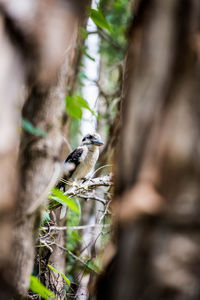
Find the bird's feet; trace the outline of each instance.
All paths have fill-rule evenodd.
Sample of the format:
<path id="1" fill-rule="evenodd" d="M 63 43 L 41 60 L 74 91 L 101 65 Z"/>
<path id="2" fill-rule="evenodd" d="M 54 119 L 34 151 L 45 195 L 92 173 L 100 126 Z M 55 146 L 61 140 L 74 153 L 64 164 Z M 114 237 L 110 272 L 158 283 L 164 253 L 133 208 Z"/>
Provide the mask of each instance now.
<path id="1" fill-rule="evenodd" d="M 79 182 L 78 182 L 74 180 L 72 183 L 72 186 L 75 187 L 79 187 L 80 186 Z"/>
<path id="2" fill-rule="evenodd" d="M 77 189 L 82 189 L 87 190 L 88 188 L 88 187 L 85 183 L 84 185 L 84 181 L 82 180 L 78 180 L 80 181 L 73 181 L 72 186 Z"/>

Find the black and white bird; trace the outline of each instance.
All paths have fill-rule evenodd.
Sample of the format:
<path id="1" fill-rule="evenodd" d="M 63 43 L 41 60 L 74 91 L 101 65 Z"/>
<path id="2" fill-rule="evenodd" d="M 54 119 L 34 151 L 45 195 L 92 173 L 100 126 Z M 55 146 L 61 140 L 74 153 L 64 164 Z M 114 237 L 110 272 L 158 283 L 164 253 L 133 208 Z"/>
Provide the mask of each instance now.
<path id="1" fill-rule="evenodd" d="M 94 167 L 98 159 L 99 155 L 99 146 L 101 146 L 104 144 L 101 140 L 101 138 L 99 134 L 95 133 L 91 134 L 87 134 L 82 140 L 82 141 L 81 145 L 68 155 L 63 165 L 63 169 L 64 179 L 68 181 L 77 181 L 86 177 L 91 171 Z M 64 188 L 64 184 L 61 182 L 56 186 L 59 188 Z"/>

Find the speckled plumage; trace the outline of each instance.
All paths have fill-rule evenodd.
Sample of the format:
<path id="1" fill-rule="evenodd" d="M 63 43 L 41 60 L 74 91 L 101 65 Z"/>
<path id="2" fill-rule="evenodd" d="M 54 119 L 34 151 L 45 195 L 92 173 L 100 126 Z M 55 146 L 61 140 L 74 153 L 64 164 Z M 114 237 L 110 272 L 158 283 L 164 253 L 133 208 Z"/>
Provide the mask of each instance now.
<path id="1" fill-rule="evenodd" d="M 78 147 L 72 152 L 69 155 L 66 159 L 63 165 L 63 171 L 65 175 L 65 179 L 69 181 L 74 180 L 78 180 L 86 177 L 91 171 L 94 167 L 98 159 L 99 155 L 99 146 L 103 145 L 103 144 L 99 135 L 95 133 L 96 134 L 89 134 L 85 136 L 82 140 L 82 144 Z M 57 187 L 63 187 L 63 183 L 59 183 Z"/>
<path id="2" fill-rule="evenodd" d="M 83 146 L 78 148 L 80 148 L 83 150 L 82 154 L 80 158 L 80 162 L 75 169 L 71 176 L 73 179 L 77 179 L 78 180 L 85 177 L 93 168 L 95 165 L 98 159 L 99 155 L 99 147 L 97 146 L 92 146 L 94 147 L 90 149 L 89 150 L 87 146 Z"/>

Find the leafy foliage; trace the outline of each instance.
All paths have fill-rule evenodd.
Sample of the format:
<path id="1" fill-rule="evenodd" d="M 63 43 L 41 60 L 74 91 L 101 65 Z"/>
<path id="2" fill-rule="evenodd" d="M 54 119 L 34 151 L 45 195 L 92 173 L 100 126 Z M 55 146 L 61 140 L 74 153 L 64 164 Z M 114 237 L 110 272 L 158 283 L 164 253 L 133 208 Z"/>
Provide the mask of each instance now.
<path id="1" fill-rule="evenodd" d="M 95 113 L 89 106 L 87 101 L 80 96 L 75 94 L 76 95 L 70 96 L 66 96 L 66 109 L 69 115 L 75 118 L 81 119 L 82 117 L 82 113 L 83 109 L 87 109 L 88 110 L 94 115 L 95 115 Z M 83 73 L 81 73 L 82 78 L 83 77 Z"/>
<path id="2" fill-rule="evenodd" d="M 99 34 L 100 40 L 100 45 L 99 50 L 101 57 L 101 66 L 99 69 L 99 82 L 91 81 L 90 76 L 82 65 L 77 74 L 76 89 L 72 90 L 70 86 L 65 87 L 67 95 L 65 103 L 67 112 L 70 117 L 70 143 L 73 147 L 77 147 L 78 137 L 80 133 L 84 109 L 90 111 L 92 115 L 96 117 L 102 132 L 108 135 L 109 130 L 116 113 L 118 101 L 120 93 L 122 69 L 122 61 L 124 57 L 126 46 L 126 32 L 131 13 L 129 0 L 100 0 L 99 5 L 97 9 L 89 9 L 88 14 L 97 27 L 95 34 Z M 79 280 L 76 275 L 80 273 L 82 278 L 85 274 L 91 274 L 91 278 L 101 270 L 102 262 L 102 253 L 109 238 L 110 229 L 102 228 L 98 231 L 99 225 L 103 223 L 110 224 L 110 219 L 106 214 L 107 207 L 109 215 L 109 204 L 111 197 L 110 191 L 102 196 L 105 201 L 105 205 L 101 203 L 101 205 L 95 203 L 94 199 L 86 201 L 75 198 L 72 199 L 59 190 L 54 188 L 49 198 L 52 204 L 68 206 L 66 222 L 63 226 L 67 232 L 65 245 L 61 248 L 66 254 L 66 269 L 64 274 L 58 270 L 52 265 L 48 265 L 49 269 L 58 274 L 67 282 L 66 288 L 68 300 L 75 290 L 76 291 Z M 88 83 L 96 84 L 99 89 L 100 112 L 103 118 L 98 118 L 97 114 L 92 110 L 86 99 L 82 96 L 83 86 Z M 47 214 L 42 223 L 41 237 L 46 239 L 42 246 L 47 247 L 51 250 L 52 245 L 56 244 L 57 224 L 55 220 L 49 220 Z M 97 63 L 92 53 L 89 52 L 89 48 L 86 43 L 80 50 L 84 56 L 90 59 L 89 64 Z M 87 32 L 86 28 L 79 28 L 83 39 L 87 39 L 92 33 Z M 97 223 L 93 229 L 89 225 L 89 219 Z M 81 225 L 86 225 L 87 229 L 80 229 Z M 48 295 L 43 299 L 48 299 L 53 296 Z M 54 206 L 48 208 L 53 211 Z M 112 157 L 112 152 L 108 154 Z M 47 224 L 43 225 L 45 221 Z"/>
<path id="3" fill-rule="evenodd" d="M 110 37 L 119 45 L 121 46 L 121 51 L 117 48 L 108 40 L 103 39 L 100 46 L 100 50 L 102 54 L 106 56 L 108 65 L 114 65 L 117 61 L 122 60 L 125 54 L 127 40 L 126 35 L 127 30 L 129 23 L 131 19 L 131 0 L 101 0 L 99 5 L 103 13 L 110 25 L 113 29 L 110 33 Z"/>
<path id="4" fill-rule="evenodd" d="M 39 295 L 44 299 L 46 300 L 55 299 L 56 297 L 54 293 L 48 289 L 40 282 L 38 278 L 34 276 L 30 276 L 30 282 L 29 289 L 33 292 Z"/>
<path id="5" fill-rule="evenodd" d="M 52 188 L 52 193 L 49 197 L 49 198 L 58 202 L 63 205 L 68 207 L 75 212 L 79 214 L 80 213 L 80 209 L 75 200 L 74 199 L 69 197 L 63 193 L 64 192 L 56 188 Z"/>
<path id="6" fill-rule="evenodd" d="M 111 27 L 109 23 L 106 19 L 99 8 L 98 10 L 92 9 L 90 7 L 89 11 L 89 15 L 95 24 L 99 27 L 103 29 L 106 29 L 111 32 L 112 31 Z"/>

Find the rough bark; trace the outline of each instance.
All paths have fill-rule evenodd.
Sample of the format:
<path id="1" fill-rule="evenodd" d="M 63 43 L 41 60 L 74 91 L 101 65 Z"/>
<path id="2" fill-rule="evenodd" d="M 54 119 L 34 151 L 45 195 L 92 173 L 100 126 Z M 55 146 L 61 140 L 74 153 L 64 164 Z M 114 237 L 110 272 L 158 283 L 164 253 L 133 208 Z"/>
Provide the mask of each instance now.
<path id="1" fill-rule="evenodd" d="M 16 204 L 16 191 L 18 183 L 17 180 L 17 150 L 19 142 L 20 111 L 17 107 L 23 104 L 23 101 L 20 92 L 24 74 L 24 69 L 20 67 L 20 58 L 19 54 L 13 46 L 7 35 L 5 25 L 5 17 L 2 11 L 0 11 L 0 67 L 1 65 L 0 72 L 0 187 L 1 191 L 0 200 L 0 278 L 0 299 L 10 299 L 12 295 L 12 290 L 10 281 L 7 277 L 7 267 L 10 263 L 12 236 L 12 228 L 14 220 L 14 212 Z M 15 74 L 15 78 L 11 80 L 13 74 Z"/>
<path id="2" fill-rule="evenodd" d="M 44 201 L 58 174 L 58 159 L 63 143 L 62 134 L 65 130 L 66 117 L 64 113 L 65 109 L 64 99 L 67 82 L 73 72 L 72 64 L 74 57 L 78 31 L 78 20 L 87 1 L 82 1 L 80 5 L 75 1 L 33 1 L 19 2 L 1 0 L 0 4 L 1 18 L 1 58 L 1 76 L 0 81 L 1 93 L 0 97 L 3 109 L 1 111 L 1 142 L 1 161 L 0 174 L 2 190 L 2 199 L 0 209 L 2 215 L 0 236 L 4 242 L 1 244 L 0 259 L 1 276 L 6 278 L 1 280 L 0 299 L 11 299 L 11 290 L 5 283 L 6 279 L 8 285 L 12 285 L 15 297 L 21 299 L 26 293 L 33 264 L 35 233 L 38 226 L 40 206 Z M 19 141 L 20 108 L 23 104 L 24 95 L 28 95 L 23 110 L 23 117 L 31 121 L 33 125 L 43 130 L 48 134 L 44 137 L 39 137 L 23 132 L 21 138 L 19 161 L 20 184 L 17 191 L 17 152 Z M 17 208 L 15 223 L 15 230 L 12 254 L 8 251 L 12 241 L 11 226 L 12 217 L 15 204 L 15 199 Z M 11 264 L 8 273 L 8 259 Z M 21 88 L 26 87 L 26 92 Z"/>
<path id="3" fill-rule="evenodd" d="M 200 49 L 199 45 L 200 23 L 200 2 L 194 0 L 174 1 L 142 0 L 136 2 L 135 13 L 131 27 L 124 85 L 126 90 L 122 104 L 122 119 L 121 146 L 119 152 L 114 211 L 115 215 L 116 234 L 115 239 L 117 253 L 106 269 L 98 283 L 97 290 L 97 299 L 119 300 L 123 299 L 132 300 L 169 299 L 194 300 L 200 298 L 199 279 L 199 269 L 200 265 L 199 254 L 200 248 L 199 219 L 199 186 L 200 172 L 199 137 L 200 87 L 199 83 L 200 75 Z"/>
<path id="4" fill-rule="evenodd" d="M 62 231 L 60 232 L 56 231 L 53 233 L 55 245 L 50 246 L 53 250 L 51 254 L 48 255 L 45 250 L 43 254 L 44 259 L 40 257 L 44 261 L 43 268 L 44 279 L 43 281 L 46 286 L 55 293 L 58 300 L 65 299 L 66 297 L 66 292 L 65 287 L 66 283 L 62 277 L 62 276 L 49 269 L 47 265 L 49 264 L 53 266 L 58 270 L 64 274 L 66 270 L 66 253 L 55 244 L 57 244 L 65 248 L 66 244 L 66 231 Z M 65 86 L 71 87 L 70 88 L 69 94 L 72 95 L 75 89 L 76 78 L 82 54 L 81 50 L 84 40 L 81 34 L 76 36 L 76 40 L 72 41 L 72 47 L 73 61 L 70 62 L 70 72 L 68 72 L 65 84 L 63 88 L 57 87 L 58 91 L 65 95 Z M 82 12 L 86 12 L 86 3 L 89 7 L 90 3 L 90 0 L 86 0 L 83 7 L 82 4 L 79 4 L 79 10 L 82 6 L 81 14 L 77 15 L 79 26 L 86 27 L 87 19 L 87 14 Z M 56 224 L 60 227 L 66 225 L 66 215 L 61 217 L 61 209 L 57 207 L 53 212 Z M 61 161 L 65 160 L 70 151 L 69 147 L 70 146 L 66 145 L 61 149 L 61 153 L 60 157 Z M 64 132 L 67 139 L 69 142 L 69 122 L 67 122 L 67 130 Z M 77 28 L 76 29 L 76 33 L 78 33 Z"/>
<path id="5" fill-rule="evenodd" d="M 50 189 L 55 183 L 59 175 L 59 155 L 62 147 L 64 131 L 65 127 L 63 121 L 65 113 L 65 103 L 64 99 L 65 95 L 66 77 L 69 76 L 69 68 L 71 67 L 70 54 L 72 54 L 73 48 L 70 52 L 66 54 L 65 66 L 63 66 L 59 78 L 59 84 L 49 90 L 41 91 L 37 88 L 33 89 L 27 102 L 24 108 L 24 118 L 29 120 L 38 128 L 42 129 L 48 134 L 43 138 L 34 137 L 28 133 L 24 133 L 21 144 L 19 161 L 20 165 L 21 181 L 19 193 L 19 197 L 18 218 L 15 230 L 15 263 L 16 285 L 19 293 L 23 293 L 27 290 L 29 279 L 29 275 L 32 273 L 34 252 L 35 236 L 40 216 L 41 204 L 45 205 L 44 201 L 47 196 Z M 75 35 L 69 39 L 69 43 L 75 43 L 77 31 L 77 27 Z"/>

